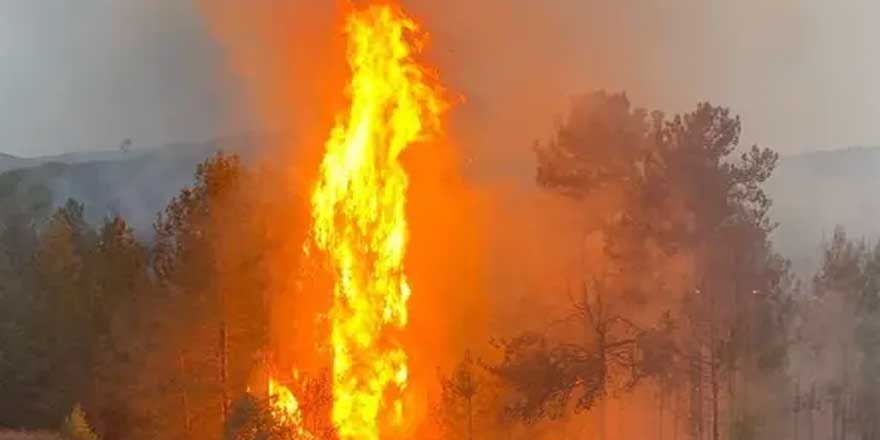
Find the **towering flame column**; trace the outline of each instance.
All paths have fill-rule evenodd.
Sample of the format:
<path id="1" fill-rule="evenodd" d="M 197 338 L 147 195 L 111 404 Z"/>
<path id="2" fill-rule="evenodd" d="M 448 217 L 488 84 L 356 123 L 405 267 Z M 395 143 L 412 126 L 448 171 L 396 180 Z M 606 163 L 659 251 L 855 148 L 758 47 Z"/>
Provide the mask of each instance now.
<path id="1" fill-rule="evenodd" d="M 408 176 L 400 161 L 400 154 L 413 144 L 437 134 L 441 128 L 440 117 L 446 106 L 434 74 L 415 60 L 425 38 L 417 23 L 398 7 L 385 4 L 354 8 L 349 15 L 346 28 L 351 79 L 348 89 L 350 107 L 346 114 L 341 114 L 328 139 L 318 179 L 311 198 L 314 243 L 327 257 L 335 279 L 332 309 L 330 313 L 333 362 L 333 421 L 342 439 L 372 440 L 380 438 L 380 420 L 390 419 L 400 421 L 403 416 L 402 394 L 408 382 L 407 354 L 397 337 L 408 322 L 407 302 L 411 294 L 404 269 L 408 232 L 406 211 Z"/>

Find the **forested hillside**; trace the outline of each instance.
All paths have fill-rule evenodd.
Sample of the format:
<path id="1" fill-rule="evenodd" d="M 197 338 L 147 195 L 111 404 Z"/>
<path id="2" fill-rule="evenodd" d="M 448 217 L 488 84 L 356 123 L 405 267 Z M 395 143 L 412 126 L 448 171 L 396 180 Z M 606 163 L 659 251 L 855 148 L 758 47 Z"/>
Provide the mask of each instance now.
<path id="1" fill-rule="evenodd" d="M 106 216 L 120 215 L 125 217 L 138 234 L 149 234 L 154 217 L 180 189 L 192 182 L 192 171 L 197 164 L 219 151 L 238 154 L 245 160 L 252 158 L 268 141 L 269 137 L 264 135 L 243 135 L 195 144 L 178 144 L 123 153 L 118 151 L 82 153 L 4 162 L 4 158 L 0 158 L 0 167 L 8 165 L 13 168 L 0 176 L 0 212 L 6 215 L 23 210 L 28 210 L 37 217 L 45 217 L 48 211 L 63 205 L 67 199 L 74 198 L 88 207 L 86 219 L 95 224 Z"/>

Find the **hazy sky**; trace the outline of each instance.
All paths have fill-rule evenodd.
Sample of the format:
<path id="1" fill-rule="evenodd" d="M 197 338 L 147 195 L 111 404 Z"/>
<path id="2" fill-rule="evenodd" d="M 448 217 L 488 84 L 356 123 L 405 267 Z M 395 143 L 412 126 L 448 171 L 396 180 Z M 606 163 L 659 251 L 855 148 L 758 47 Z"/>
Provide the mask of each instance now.
<path id="1" fill-rule="evenodd" d="M 549 97 L 537 117 L 548 120 L 565 109 L 561 97 L 600 87 L 628 91 L 636 104 L 676 111 L 688 110 L 699 99 L 729 105 L 744 118 L 747 139 L 788 152 L 860 144 L 880 145 L 880 29 L 874 22 L 880 14 L 880 3 L 873 0 L 737 0 L 591 0 L 408 0 L 415 13 L 424 15 L 435 34 L 435 49 L 457 69 L 448 76 L 490 114 L 503 114 L 522 90 Z M 0 151 L 25 156 L 84 149 L 111 148 L 129 136 L 139 145 L 203 139 L 249 127 L 238 82 L 226 71 L 223 50 L 209 35 L 203 20 L 189 0 L 0 0 Z M 304 2 L 331 2 L 327 0 L 288 0 Z"/>
<path id="2" fill-rule="evenodd" d="M 0 0 L 0 140 L 0 151 L 23 155 L 36 155 L 82 149 L 112 149 L 128 136 L 137 144 L 156 144 L 211 138 L 236 119 L 235 84 L 223 68 L 222 53 L 209 36 L 194 6 L 186 0 Z"/>

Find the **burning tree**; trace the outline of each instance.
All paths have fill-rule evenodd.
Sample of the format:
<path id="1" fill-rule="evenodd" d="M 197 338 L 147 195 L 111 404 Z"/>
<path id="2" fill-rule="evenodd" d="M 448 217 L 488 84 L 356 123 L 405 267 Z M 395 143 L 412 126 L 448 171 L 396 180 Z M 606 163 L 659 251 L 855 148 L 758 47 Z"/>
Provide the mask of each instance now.
<path id="1" fill-rule="evenodd" d="M 341 114 L 325 145 L 325 152 L 311 199 L 312 231 L 305 251 L 308 256 L 322 256 L 333 282 L 330 316 L 329 352 L 332 358 L 332 421 L 341 439 L 378 440 L 382 432 L 397 429 L 404 423 L 404 397 L 409 381 L 407 352 L 399 337 L 409 321 L 408 300 L 413 293 L 404 269 L 409 233 L 407 214 L 407 196 L 409 178 L 400 159 L 405 150 L 414 144 L 428 140 L 441 131 L 440 117 L 446 106 L 435 74 L 415 59 L 422 47 L 424 36 L 417 23 L 398 7 L 390 4 L 352 6 L 345 28 L 351 77 L 348 86 L 349 109 Z"/>

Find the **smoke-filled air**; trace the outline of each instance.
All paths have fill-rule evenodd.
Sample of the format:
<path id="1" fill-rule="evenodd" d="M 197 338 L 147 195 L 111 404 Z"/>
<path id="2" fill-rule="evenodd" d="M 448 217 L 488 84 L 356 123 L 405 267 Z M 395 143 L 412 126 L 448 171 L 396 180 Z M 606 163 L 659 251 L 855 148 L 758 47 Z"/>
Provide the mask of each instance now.
<path id="1" fill-rule="evenodd" d="M 82 1 L 82 6 L 12 1 L 0 7 L 0 78 L 0 116 L 0 326 L 0 440 L 880 440 L 880 206 L 873 189 L 880 186 L 880 65 L 872 48 L 880 35 L 868 21 L 880 8 L 867 1 L 838 6 L 807 0 L 721 2 L 461 0 L 302 0 Z"/>

